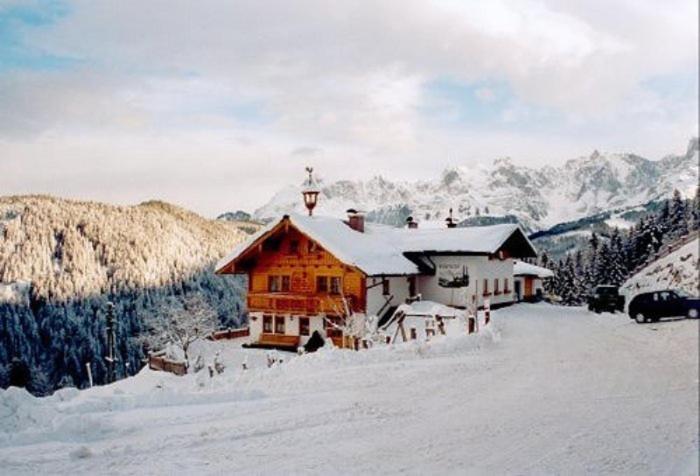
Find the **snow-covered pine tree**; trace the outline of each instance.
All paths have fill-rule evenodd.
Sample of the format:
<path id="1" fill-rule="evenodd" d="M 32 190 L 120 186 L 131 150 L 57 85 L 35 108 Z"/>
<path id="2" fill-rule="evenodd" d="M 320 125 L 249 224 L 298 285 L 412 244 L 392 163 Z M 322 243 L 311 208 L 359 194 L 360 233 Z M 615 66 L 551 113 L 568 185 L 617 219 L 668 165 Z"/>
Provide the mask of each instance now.
<path id="1" fill-rule="evenodd" d="M 700 229 L 700 187 L 697 187 L 695 195 L 691 203 L 690 210 L 690 214 L 689 223 L 690 229 L 694 231 Z"/>
<path id="2" fill-rule="evenodd" d="M 670 206 L 670 212 L 669 221 L 670 225 L 669 230 L 669 241 L 675 240 L 688 233 L 687 208 L 686 202 L 682 197 L 679 190 L 675 189 L 673 193 Z"/>
<path id="3" fill-rule="evenodd" d="M 574 259 L 568 254 L 562 268 L 560 271 L 561 275 L 560 284 L 560 296 L 562 299 L 562 303 L 569 306 L 579 305 L 582 301 L 582 295 L 575 271 Z"/>
<path id="4" fill-rule="evenodd" d="M 606 272 L 607 281 L 612 285 L 619 286 L 624 282 L 628 275 L 628 271 L 626 263 L 625 248 L 622 237 L 618 229 L 614 228 L 610 238 L 610 243 L 608 249 L 609 254 L 608 265 Z"/>

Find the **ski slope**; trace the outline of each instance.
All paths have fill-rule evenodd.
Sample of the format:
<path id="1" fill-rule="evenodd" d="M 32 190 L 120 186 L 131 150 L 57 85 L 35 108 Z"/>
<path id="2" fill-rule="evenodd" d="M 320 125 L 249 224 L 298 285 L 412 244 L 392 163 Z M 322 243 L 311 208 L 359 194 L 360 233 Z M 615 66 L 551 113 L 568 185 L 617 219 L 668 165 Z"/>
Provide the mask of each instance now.
<path id="1" fill-rule="evenodd" d="M 84 391 L 64 390 L 49 398 L 37 399 L 16 388 L 0 392 L 0 466 L 2 474 L 346 474 L 375 473 L 440 474 L 698 474 L 698 320 L 682 320 L 639 326 L 622 314 L 593 314 L 581 308 L 565 308 L 541 304 L 521 304 L 493 312 L 493 323 L 476 335 L 437 338 L 427 343 L 410 343 L 358 352 L 331 349 L 300 357 L 285 353 L 285 363 L 266 369 L 261 353 L 225 348 L 220 357 L 229 365 L 223 375 L 210 379 L 192 375 L 181 378 L 145 370 L 135 377 L 108 386 Z M 246 354 L 250 369 L 240 371 L 241 356 Z"/>

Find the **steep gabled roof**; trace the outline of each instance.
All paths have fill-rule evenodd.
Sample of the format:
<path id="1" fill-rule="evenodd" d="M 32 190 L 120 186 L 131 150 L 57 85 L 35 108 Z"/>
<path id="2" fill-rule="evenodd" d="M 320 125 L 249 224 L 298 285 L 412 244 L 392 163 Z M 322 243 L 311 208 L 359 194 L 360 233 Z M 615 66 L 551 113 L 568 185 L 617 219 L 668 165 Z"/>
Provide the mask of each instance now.
<path id="1" fill-rule="evenodd" d="M 368 224 L 364 233 L 353 230 L 340 219 L 320 216 L 311 217 L 293 214 L 271 223 L 237 247 L 232 252 L 217 263 L 215 271 L 220 272 L 233 261 L 237 259 L 256 243 L 263 241 L 288 220 L 288 223 L 313 240 L 345 264 L 356 267 L 368 276 L 389 275 L 411 275 L 420 273 L 419 267 L 406 256 L 418 253 L 431 254 L 442 253 L 493 254 L 513 240 L 522 251 L 522 256 L 535 256 L 536 252 L 530 241 L 517 225 L 507 224 L 480 227 L 429 229 L 410 229 Z"/>
<path id="2" fill-rule="evenodd" d="M 254 235 L 217 263 L 215 271 L 220 272 L 232 261 L 236 259 L 255 243 L 274 231 L 284 220 L 288 220 L 291 225 L 317 243 L 345 264 L 356 267 L 368 276 L 385 275 L 408 275 L 419 274 L 419 270 L 415 263 L 406 258 L 401 251 L 381 234 L 361 233 L 352 229 L 339 219 L 320 216 L 311 217 L 294 214 L 272 223 Z"/>

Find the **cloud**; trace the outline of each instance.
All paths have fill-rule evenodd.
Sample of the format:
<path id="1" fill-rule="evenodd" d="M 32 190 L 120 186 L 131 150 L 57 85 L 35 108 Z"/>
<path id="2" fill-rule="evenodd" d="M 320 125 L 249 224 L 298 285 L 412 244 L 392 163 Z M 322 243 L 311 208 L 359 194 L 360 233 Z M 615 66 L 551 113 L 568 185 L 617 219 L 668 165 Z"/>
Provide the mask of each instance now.
<path id="1" fill-rule="evenodd" d="M 188 2 L 175 0 L 100 2 L 80 0 L 55 3 L 54 13 L 35 23 L 17 16 L 16 5 L 0 7 L 0 24 L 12 9 L 12 62 L 0 71 L 0 166 L 16 170 L 40 153 L 52 156 L 47 174 L 61 164 L 67 172 L 93 160 L 111 168 L 128 154 L 141 157 L 126 170 L 135 174 L 213 171 L 215 165 L 262 187 L 252 188 L 250 201 L 258 203 L 312 154 L 329 177 L 367 175 L 376 171 L 413 178 L 454 160 L 471 161 L 509 154 L 526 162 L 583 153 L 595 147 L 630 150 L 657 157 L 682 146 L 697 123 L 697 2 L 673 0 L 663 9 L 648 1 L 417 1 L 360 2 L 304 0 L 295 2 L 217 1 Z M 28 171 L 18 180 L 0 179 L 5 190 L 31 190 L 43 183 Z M 48 67 L 52 59 L 60 59 L 60 67 Z M 197 190 L 187 199 L 199 203 Z M 0 48 L 0 61 L 10 56 Z M 90 142 L 91 155 L 81 146 Z M 677 77 L 687 78 L 679 88 Z"/>

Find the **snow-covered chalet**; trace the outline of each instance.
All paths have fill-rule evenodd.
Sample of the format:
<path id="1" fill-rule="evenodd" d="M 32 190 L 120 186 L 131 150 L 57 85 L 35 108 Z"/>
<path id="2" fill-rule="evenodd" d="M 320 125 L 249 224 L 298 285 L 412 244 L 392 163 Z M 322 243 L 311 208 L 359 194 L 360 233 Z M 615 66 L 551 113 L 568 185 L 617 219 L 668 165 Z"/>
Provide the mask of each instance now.
<path id="1" fill-rule="evenodd" d="M 399 228 L 365 222 L 364 214 L 349 209 L 347 219 L 312 215 L 319 192 L 310 173 L 303 193 L 308 215 L 288 214 L 271 222 L 217 263 L 217 274 L 246 274 L 248 278 L 247 304 L 251 338 L 258 343 L 294 348 L 305 343 L 315 331 L 326 338 L 341 339 L 336 328 L 329 324 L 349 312 L 386 318 L 401 304 L 418 300 L 427 300 L 455 307 L 482 306 L 487 299 L 492 307 L 514 303 L 514 259 L 536 257 L 536 250 L 520 227 L 514 224 L 459 228 L 449 217 L 444 228 L 423 228 L 409 218 L 405 227 Z"/>

